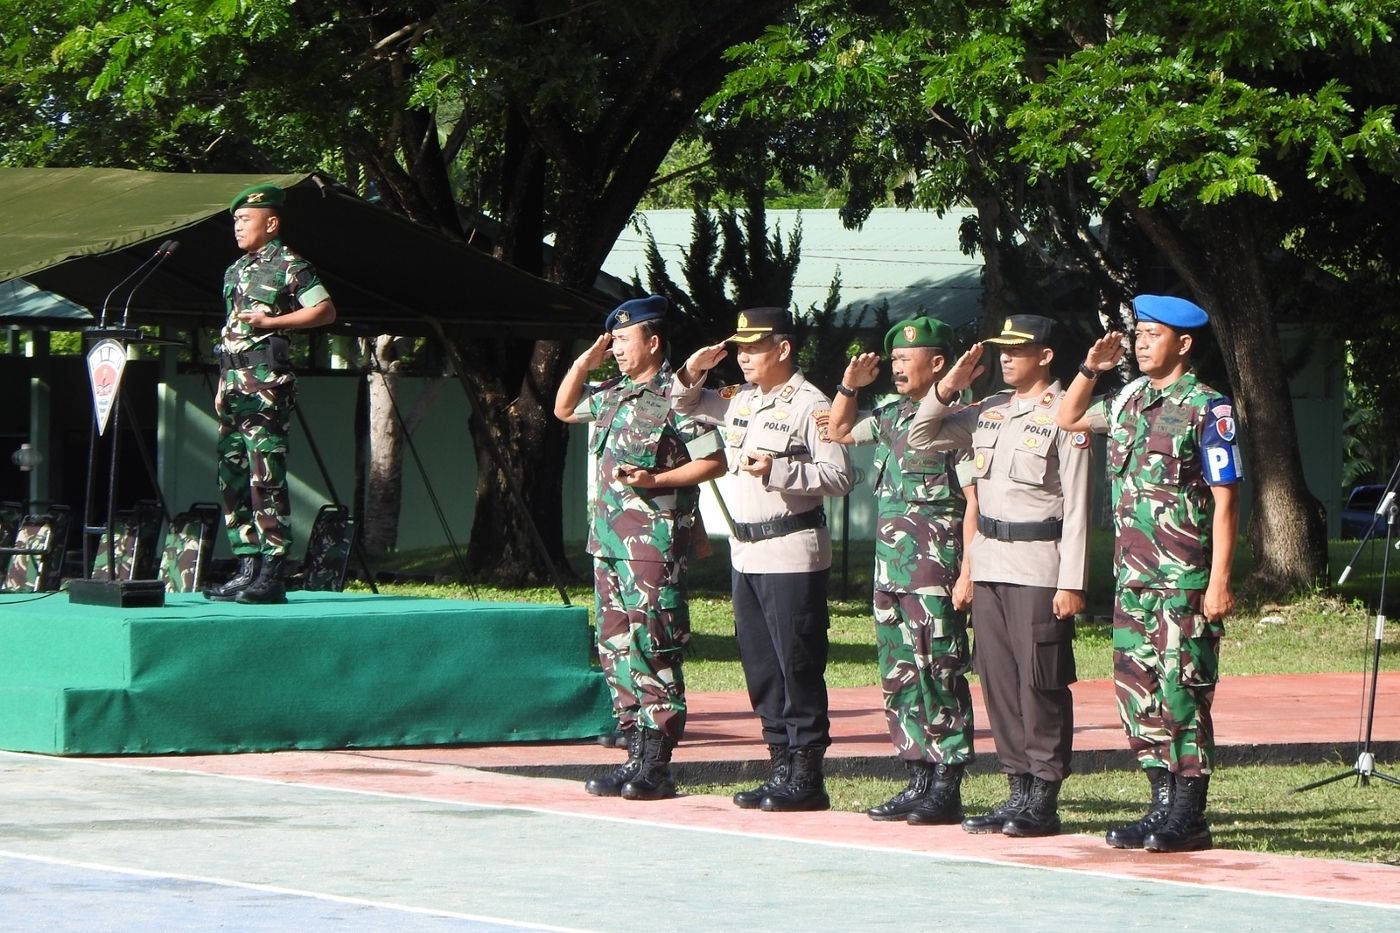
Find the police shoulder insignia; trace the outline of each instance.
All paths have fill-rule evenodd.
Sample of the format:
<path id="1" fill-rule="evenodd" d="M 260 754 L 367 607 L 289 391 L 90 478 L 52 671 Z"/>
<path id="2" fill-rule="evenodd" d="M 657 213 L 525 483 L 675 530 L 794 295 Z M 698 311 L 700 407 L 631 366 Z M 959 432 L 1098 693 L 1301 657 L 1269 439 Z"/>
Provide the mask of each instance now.
<path id="1" fill-rule="evenodd" d="M 1087 432 L 1079 431 L 1071 434 L 1071 442 L 1074 447 L 1082 449 L 1089 447 L 1089 436 Z"/>
<path id="2" fill-rule="evenodd" d="M 726 400 L 734 398 L 737 394 L 739 389 L 739 385 L 726 385 L 718 390 L 719 397 Z"/>
<path id="3" fill-rule="evenodd" d="M 793 385 L 787 385 L 780 391 L 778 398 L 782 401 L 790 401 L 796 393 L 797 387 Z"/>
<path id="4" fill-rule="evenodd" d="M 1046 391 L 1039 401 L 1039 404 L 1044 407 L 1048 407 L 1055 401 L 1056 397 L 1055 393 L 1051 391 Z"/>
<path id="5" fill-rule="evenodd" d="M 830 440 L 829 431 L 829 427 L 830 409 L 814 409 L 811 414 L 814 421 L 817 427 L 819 439 L 825 442 Z"/>

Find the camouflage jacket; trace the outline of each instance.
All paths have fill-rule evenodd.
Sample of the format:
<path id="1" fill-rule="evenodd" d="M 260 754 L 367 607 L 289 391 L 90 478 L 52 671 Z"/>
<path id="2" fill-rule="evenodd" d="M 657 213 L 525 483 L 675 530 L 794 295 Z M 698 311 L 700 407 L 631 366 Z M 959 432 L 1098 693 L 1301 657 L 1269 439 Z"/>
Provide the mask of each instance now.
<path id="1" fill-rule="evenodd" d="M 1242 477 L 1235 440 L 1236 429 L 1231 401 L 1188 372 L 1166 389 L 1154 389 L 1144 377 L 1129 384 L 1113 399 L 1096 401 L 1087 414 L 1092 431 L 1108 434 L 1108 469 L 1111 480 L 1116 535 L 1114 554 L 1118 588 L 1204 589 L 1208 585 L 1211 557 L 1210 486 L 1234 483 Z"/>
<path id="2" fill-rule="evenodd" d="M 700 490 L 695 486 L 667 489 L 640 489 L 620 483 L 616 471 L 622 463 L 661 473 L 721 450 L 718 432 L 713 427 L 675 413 L 670 405 L 671 369 L 666 365 L 646 383 L 637 383 L 624 375 L 598 385 L 574 410 L 580 421 L 594 422 L 591 444 L 596 464 L 590 511 L 589 553 L 603 558 L 668 562 L 685 557 L 698 510 Z"/>
<path id="3" fill-rule="evenodd" d="M 265 345 L 274 334 L 285 336 L 285 332 L 255 328 L 239 319 L 239 312 L 255 310 L 274 316 L 317 305 L 330 297 L 311 265 L 288 248 L 277 238 L 255 251 L 245 254 L 228 267 L 223 281 L 223 294 L 226 307 L 226 320 L 221 333 L 222 348 L 229 352 L 244 352 Z M 231 384 L 259 383 L 263 385 L 274 385 L 291 381 L 293 376 L 289 369 L 278 373 L 266 365 L 258 365 L 255 373 L 230 370 L 224 380 Z"/>
<path id="4" fill-rule="evenodd" d="M 919 406 L 913 399 L 903 398 L 880 407 L 858 420 L 851 433 L 856 444 L 876 443 L 872 481 L 877 501 L 874 584 L 876 591 L 946 595 L 957 576 L 962 550 L 962 515 L 966 503 L 956 467 L 969 459 L 966 451 L 916 450 L 909 443 L 908 428 Z"/>

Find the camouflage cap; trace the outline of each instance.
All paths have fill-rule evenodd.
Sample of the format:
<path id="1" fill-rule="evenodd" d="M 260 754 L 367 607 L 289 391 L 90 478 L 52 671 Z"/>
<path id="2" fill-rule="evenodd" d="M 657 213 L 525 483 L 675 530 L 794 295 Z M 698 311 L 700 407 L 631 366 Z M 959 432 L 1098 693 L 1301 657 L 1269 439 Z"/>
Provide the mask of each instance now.
<path id="1" fill-rule="evenodd" d="M 1187 330 L 1203 327 L 1209 322 L 1209 316 L 1205 310 L 1189 300 L 1172 296 L 1140 295 L 1132 298 L 1136 320 L 1158 322 L 1178 330 Z"/>
<path id="2" fill-rule="evenodd" d="M 622 303 L 609 314 L 604 325 L 604 330 L 610 332 L 620 327 L 625 327 L 653 320 L 664 319 L 670 303 L 664 296 L 652 295 L 644 298 L 630 300 Z"/>
<path id="3" fill-rule="evenodd" d="M 785 308 L 775 307 L 761 307 L 742 310 L 738 316 L 736 332 L 727 338 L 725 342 L 754 343 L 772 334 L 791 334 L 794 326 L 792 316 Z"/>
<path id="4" fill-rule="evenodd" d="M 954 349 L 955 340 L 952 328 L 941 320 L 927 316 L 921 316 L 893 325 L 885 335 L 884 343 L 886 355 L 896 348 L 906 347 L 913 348 L 939 348 L 951 353 Z"/>
<path id="5" fill-rule="evenodd" d="M 286 198 L 285 191 L 279 187 L 269 184 L 259 184 L 247 188 L 235 196 L 230 203 L 229 210 L 231 214 L 243 207 L 278 209 L 284 205 Z"/>

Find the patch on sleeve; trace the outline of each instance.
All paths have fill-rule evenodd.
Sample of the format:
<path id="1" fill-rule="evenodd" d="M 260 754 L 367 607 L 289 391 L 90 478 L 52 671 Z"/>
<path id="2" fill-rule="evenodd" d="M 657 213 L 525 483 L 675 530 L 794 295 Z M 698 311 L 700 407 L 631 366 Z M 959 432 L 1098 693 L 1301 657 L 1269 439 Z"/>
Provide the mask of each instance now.
<path id="1" fill-rule="evenodd" d="M 819 439 L 824 442 L 830 442 L 829 427 L 830 409 L 814 409 L 811 414 L 813 420 L 817 427 Z"/>
<path id="2" fill-rule="evenodd" d="M 1228 399 L 1221 398 L 1212 401 L 1208 407 L 1209 415 L 1204 421 L 1201 433 L 1201 453 L 1206 482 L 1211 485 L 1225 485 L 1238 482 L 1243 476 L 1238 447 L 1232 443 L 1236 436 L 1236 428 L 1232 407 Z"/>
<path id="3" fill-rule="evenodd" d="M 1090 441 L 1088 432 L 1082 431 L 1072 432 L 1071 439 L 1072 446 L 1076 448 L 1083 449 L 1088 447 Z"/>
<path id="4" fill-rule="evenodd" d="M 717 391 L 720 398 L 727 400 L 733 399 L 738 393 L 740 386 L 736 385 L 728 385 L 724 386 Z"/>

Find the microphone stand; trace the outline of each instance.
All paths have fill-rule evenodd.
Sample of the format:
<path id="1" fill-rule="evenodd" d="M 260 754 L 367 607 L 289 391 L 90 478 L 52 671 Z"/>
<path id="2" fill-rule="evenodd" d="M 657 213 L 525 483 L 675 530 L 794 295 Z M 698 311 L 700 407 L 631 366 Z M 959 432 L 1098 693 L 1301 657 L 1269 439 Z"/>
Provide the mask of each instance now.
<path id="1" fill-rule="evenodd" d="M 1355 763 L 1346 771 L 1295 788 L 1292 792 L 1299 793 L 1355 776 L 1360 786 L 1369 786 L 1372 776 L 1400 787 L 1400 779 L 1376 769 L 1372 742 L 1379 673 L 1385 624 L 1385 602 L 1389 560 L 1397 513 L 1397 481 L 1400 477 L 1400 462 L 1397 462 L 1375 514 L 1386 518 L 1386 535 L 1382 558 L 1382 567 L 1370 662 L 1369 681 L 1363 692 L 1363 702 L 1366 708 L 1363 738 Z M 1375 532 L 1374 520 L 1338 580 L 1339 586 L 1347 579 L 1360 552 Z"/>
<path id="2" fill-rule="evenodd" d="M 120 383 L 118 375 L 109 412 L 111 438 L 108 448 L 106 511 L 104 525 L 93 524 L 99 440 L 100 415 L 94 398 L 94 414 L 90 437 L 86 506 L 84 512 L 84 569 L 89 574 L 92 563 L 90 536 L 106 533 L 107 580 L 76 579 L 69 582 L 69 603 L 123 607 L 158 607 L 164 605 L 164 585 L 158 580 L 119 580 L 116 562 L 116 505 L 119 443 L 121 426 Z M 90 359 L 98 355 L 124 360 L 128 341 L 138 342 L 144 339 L 139 329 L 128 327 L 129 312 L 135 293 L 178 246 L 176 240 L 167 240 L 149 257 L 115 286 L 104 299 L 98 326 L 85 331 L 92 340 L 88 353 Z M 107 312 L 113 295 L 138 275 L 142 275 L 127 293 L 120 326 L 107 327 Z"/>

